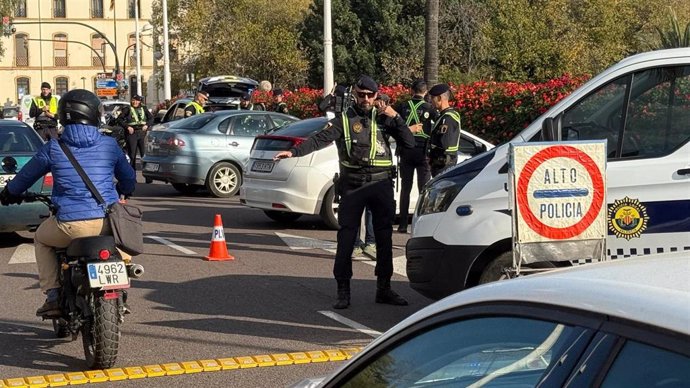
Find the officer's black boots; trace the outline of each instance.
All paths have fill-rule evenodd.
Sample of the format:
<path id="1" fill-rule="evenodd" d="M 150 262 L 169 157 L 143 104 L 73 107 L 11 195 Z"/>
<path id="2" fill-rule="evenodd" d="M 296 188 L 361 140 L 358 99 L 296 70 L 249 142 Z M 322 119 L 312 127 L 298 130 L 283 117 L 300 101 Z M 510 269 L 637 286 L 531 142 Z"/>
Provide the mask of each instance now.
<path id="1" fill-rule="evenodd" d="M 377 278 L 377 288 L 375 302 L 378 303 L 394 305 L 401 306 L 405 306 L 409 303 L 403 298 L 392 290 L 390 284 L 390 278 Z"/>
<path id="2" fill-rule="evenodd" d="M 335 309 L 343 309 L 347 308 L 350 304 L 350 280 L 337 280 L 337 300 L 333 307 Z"/>

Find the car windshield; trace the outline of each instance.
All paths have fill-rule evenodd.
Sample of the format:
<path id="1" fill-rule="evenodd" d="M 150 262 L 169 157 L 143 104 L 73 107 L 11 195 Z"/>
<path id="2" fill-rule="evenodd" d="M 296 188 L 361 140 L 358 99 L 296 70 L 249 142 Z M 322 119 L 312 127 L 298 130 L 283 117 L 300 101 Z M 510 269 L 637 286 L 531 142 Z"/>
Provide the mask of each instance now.
<path id="1" fill-rule="evenodd" d="M 36 153 L 43 144 L 43 143 L 32 128 L 25 125 L 8 125 L 4 123 L 0 123 L 0 153 Z"/>
<path id="2" fill-rule="evenodd" d="M 322 117 L 320 118 L 307 119 L 287 124 L 270 132 L 271 135 L 299 137 L 307 137 L 325 128 L 328 120 Z"/>
<path id="3" fill-rule="evenodd" d="M 214 113 L 205 113 L 193 116 L 176 122 L 168 128 L 181 128 L 189 130 L 199 130 L 211 121 L 217 117 Z"/>
<path id="4" fill-rule="evenodd" d="M 3 109 L 3 116 L 6 117 L 16 117 L 18 114 L 19 107 L 9 107 Z"/>

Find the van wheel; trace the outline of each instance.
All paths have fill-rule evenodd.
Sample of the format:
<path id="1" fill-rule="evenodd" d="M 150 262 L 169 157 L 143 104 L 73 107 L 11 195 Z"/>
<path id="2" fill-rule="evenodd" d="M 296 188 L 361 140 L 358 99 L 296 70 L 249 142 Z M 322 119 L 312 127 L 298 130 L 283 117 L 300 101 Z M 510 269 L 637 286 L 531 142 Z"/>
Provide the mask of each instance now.
<path id="1" fill-rule="evenodd" d="M 282 223 L 287 223 L 295 221 L 303 215 L 299 213 L 265 210 L 264 209 L 264 213 L 271 219 L 277 222 Z"/>
<path id="2" fill-rule="evenodd" d="M 206 184 L 207 189 L 211 192 L 213 196 L 220 198 L 226 198 L 234 196 L 240 189 L 242 179 L 240 170 L 233 164 L 226 162 L 221 162 L 212 167 L 207 177 Z"/>
<path id="3" fill-rule="evenodd" d="M 322 220 L 329 229 L 338 230 L 339 226 L 337 214 L 338 204 L 334 203 L 335 193 L 334 194 L 335 187 L 331 187 L 324 196 L 320 213 L 320 216 Z"/>
<path id="4" fill-rule="evenodd" d="M 480 277 L 478 285 L 507 279 L 507 276 L 503 269 L 512 267 L 513 263 L 513 255 L 512 251 L 508 251 L 501 254 L 487 265 Z M 529 268 L 555 268 L 554 264 L 550 262 L 539 262 L 523 266 Z"/>

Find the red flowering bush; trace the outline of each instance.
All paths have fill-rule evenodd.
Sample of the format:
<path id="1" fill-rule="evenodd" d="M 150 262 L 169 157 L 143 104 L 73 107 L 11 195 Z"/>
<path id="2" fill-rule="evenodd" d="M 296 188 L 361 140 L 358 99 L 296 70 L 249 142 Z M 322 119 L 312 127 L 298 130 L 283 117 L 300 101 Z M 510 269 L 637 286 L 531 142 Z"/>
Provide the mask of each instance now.
<path id="1" fill-rule="evenodd" d="M 461 114 L 463 129 L 497 144 L 509 140 L 540 115 L 583 83 L 588 77 L 574 77 L 564 75 L 558 78 L 542 83 L 493 82 L 481 81 L 465 85 L 451 85 L 453 92 L 453 100 L 451 101 Z M 284 90 L 284 100 L 287 104 L 290 114 L 302 118 L 307 118 L 321 116 L 318 105 L 322 98 L 323 90 L 304 87 L 293 91 Z M 391 104 L 407 101 L 411 96 L 408 88 L 400 84 L 388 86 L 380 86 L 379 92 L 388 95 L 391 99 Z M 256 91 L 253 96 L 253 101 L 264 103 L 268 110 L 272 108 L 272 92 Z"/>

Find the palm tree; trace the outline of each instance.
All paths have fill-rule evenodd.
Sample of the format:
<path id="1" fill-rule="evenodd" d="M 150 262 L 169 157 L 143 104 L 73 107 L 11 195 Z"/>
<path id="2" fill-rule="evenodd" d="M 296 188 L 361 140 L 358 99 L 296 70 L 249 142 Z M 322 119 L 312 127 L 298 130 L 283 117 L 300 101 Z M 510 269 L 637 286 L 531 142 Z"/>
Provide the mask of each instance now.
<path id="1" fill-rule="evenodd" d="M 438 59 L 439 21 L 439 0 L 426 0 L 425 43 L 424 78 L 430 87 L 438 82 L 438 70 L 439 66 Z"/>
<path id="2" fill-rule="evenodd" d="M 669 15 L 670 29 L 666 30 L 665 31 L 658 27 L 656 29 L 660 42 L 659 48 L 663 48 L 665 49 L 669 48 L 690 47 L 690 21 L 686 26 L 683 33 L 682 33 L 675 11 L 669 8 L 670 11 Z"/>

